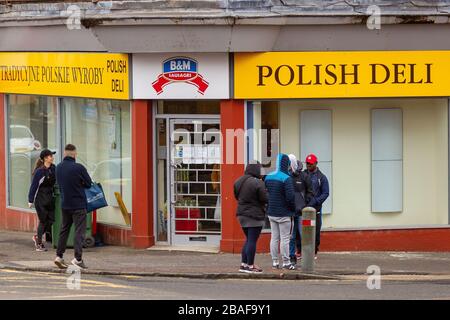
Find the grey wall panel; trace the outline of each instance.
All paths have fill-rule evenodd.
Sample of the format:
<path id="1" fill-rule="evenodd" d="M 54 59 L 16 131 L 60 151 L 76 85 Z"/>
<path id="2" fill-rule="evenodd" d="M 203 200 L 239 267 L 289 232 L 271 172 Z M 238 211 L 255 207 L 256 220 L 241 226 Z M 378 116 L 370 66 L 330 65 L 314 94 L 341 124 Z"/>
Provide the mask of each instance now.
<path id="1" fill-rule="evenodd" d="M 332 139 L 331 110 L 305 110 L 300 112 L 300 134 L 301 156 L 302 161 L 304 161 L 307 155 L 311 153 L 316 154 L 320 162 L 331 161 L 332 159 Z"/>
<path id="2" fill-rule="evenodd" d="M 373 109 L 372 114 L 372 212 L 399 212 L 403 210 L 403 140 L 402 117 L 402 110 L 398 108 L 392 109 Z"/>
<path id="3" fill-rule="evenodd" d="M 403 149 L 402 132 L 402 109 L 372 109 L 372 160 L 402 160 Z"/>
<path id="4" fill-rule="evenodd" d="M 120 25 L 119 20 L 92 27 L 90 29 L 70 30 L 64 25 L 55 25 L 41 26 L 25 27 L 13 26 L 0 28 L 0 51 L 102 51 L 132 53 L 171 52 L 252 52 L 277 51 L 325 51 L 348 50 L 450 50 L 450 43 L 447 38 L 450 33 L 450 24 L 428 24 L 382 25 L 380 30 L 368 30 L 365 25 L 201 25 L 159 25 L 154 22 L 146 25 L 142 21 Z"/>
<path id="5" fill-rule="evenodd" d="M 319 51 L 354 50 L 450 50 L 450 44 L 448 37 L 450 30 L 450 25 L 446 24 L 403 24 L 401 25 L 381 25 L 381 30 L 370 30 L 364 25 L 314 25 L 292 26 L 284 26 L 281 30 L 273 49 L 275 51 Z"/>
<path id="6" fill-rule="evenodd" d="M 83 28 L 79 30 L 70 30 L 65 26 L 32 27 L 18 27 L 0 28 L 0 51 L 93 51 L 106 51 L 105 47 L 101 44 L 89 30 Z"/>
<path id="7" fill-rule="evenodd" d="M 92 29 L 95 35 L 108 50 L 118 52 L 138 53 L 153 52 L 228 52 L 230 47 L 231 29 L 229 26 L 142 26 L 138 25 L 136 26 L 99 26 Z"/>
<path id="8" fill-rule="evenodd" d="M 323 205 L 322 213 L 327 214 L 332 213 L 332 117 L 331 110 L 304 110 L 300 112 L 300 156 L 302 161 L 304 162 L 308 154 L 313 153 L 318 157 L 320 170 L 327 176 L 330 188 L 330 195 Z"/>
<path id="9" fill-rule="evenodd" d="M 372 212 L 401 212 L 403 203 L 403 188 L 402 161 L 372 161 Z"/>

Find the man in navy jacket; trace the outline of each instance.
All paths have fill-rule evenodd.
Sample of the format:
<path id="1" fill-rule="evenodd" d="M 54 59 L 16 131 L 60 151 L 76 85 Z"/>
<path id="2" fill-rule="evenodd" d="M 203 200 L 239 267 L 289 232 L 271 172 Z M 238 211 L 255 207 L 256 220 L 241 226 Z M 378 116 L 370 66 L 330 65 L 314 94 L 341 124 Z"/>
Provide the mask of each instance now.
<path id="1" fill-rule="evenodd" d="M 63 161 L 56 167 L 56 179 L 61 193 L 62 215 L 62 223 L 55 262 L 58 267 L 63 269 L 68 267 L 63 259 L 63 255 L 66 249 L 67 241 L 72 224 L 75 224 L 74 259 L 70 262 L 74 265 L 81 268 L 86 268 L 82 258 L 82 250 L 86 228 L 87 202 L 85 193 L 85 189 L 91 187 L 92 181 L 85 167 L 75 161 L 77 154 L 75 145 L 67 144 L 65 148 Z"/>
<path id="2" fill-rule="evenodd" d="M 303 172 L 307 173 L 312 183 L 314 195 L 310 205 L 315 208 L 317 213 L 316 218 L 316 238 L 315 251 L 316 255 L 319 250 L 320 242 L 320 234 L 322 223 L 322 206 L 325 201 L 329 195 L 329 185 L 327 177 L 321 172 L 317 166 L 318 162 L 317 156 L 311 154 L 306 157 L 306 163 L 307 169 Z"/>

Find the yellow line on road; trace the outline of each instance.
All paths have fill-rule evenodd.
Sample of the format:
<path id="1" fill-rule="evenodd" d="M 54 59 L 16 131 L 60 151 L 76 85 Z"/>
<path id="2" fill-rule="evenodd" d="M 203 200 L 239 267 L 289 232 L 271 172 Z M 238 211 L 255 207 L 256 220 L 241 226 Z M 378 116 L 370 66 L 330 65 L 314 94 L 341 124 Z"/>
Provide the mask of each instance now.
<path id="1" fill-rule="evenodd" d="M 86 279 L 82 279 L 83 275 L 81 272 L 81 285 L 90 286 L 102 286 L 112 288 L 118 288 L 127 289 L 134 288 L 131 286 L 121 285 L 108 282 L 91 280 Z M 47 277 L 49 279 L 55 279 L 62 280 L 68 277 L 71 274 L 61 274 L 57 276 L 48 273 L 42 272 L 36 272 L 32 274 L 35 275 L 43 275 Z M 2 272 L 31 275 L 31 272 L 22 271 L 16 270 L 11 270 L 3 269 Z M 17 277 L 17 280 L 20 280 L 20 277 Z M 2 277 L 0 277 L 1 281 Z"/>
<path id="2" fill-rule="evenodd" d="M 80 294 L 78 295 L 71 295 L 53 296 L 41 296 L 37 298 L 37 299 L 56 299 L 71 298 L 90 297 L 117 297 L 122 295 L 113 294 L 115 295 L 94 294 Z M 29 298 L 32 299 L 36 299 L 36 298 Z"/>

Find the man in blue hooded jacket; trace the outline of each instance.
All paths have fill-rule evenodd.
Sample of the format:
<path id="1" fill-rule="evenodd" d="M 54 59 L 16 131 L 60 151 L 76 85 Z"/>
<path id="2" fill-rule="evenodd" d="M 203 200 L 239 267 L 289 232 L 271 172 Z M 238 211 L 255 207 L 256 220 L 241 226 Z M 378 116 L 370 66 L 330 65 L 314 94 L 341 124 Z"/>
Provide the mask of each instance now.
<path id="1" fill-rule="evenodd" d="M 295 196 L 293 182 L 288 172 L 290 161 L 287 155 L 283 154 L 279 154 L 277 158 L 276 170 L 268 174 L 265 179 L 265 184 L 269 194 L 268 208 L 267 212 L 271 226 L 272 237 L 271 235 L 270 249 L 273 263 L 273 268 L 279 268 L 279 247 L 281 250 L 282 260 L 283 264 L 282 267 L 286 269 L 290 268 L 289 246 L 293 223 L 293 217 L 295 213 Z"/>

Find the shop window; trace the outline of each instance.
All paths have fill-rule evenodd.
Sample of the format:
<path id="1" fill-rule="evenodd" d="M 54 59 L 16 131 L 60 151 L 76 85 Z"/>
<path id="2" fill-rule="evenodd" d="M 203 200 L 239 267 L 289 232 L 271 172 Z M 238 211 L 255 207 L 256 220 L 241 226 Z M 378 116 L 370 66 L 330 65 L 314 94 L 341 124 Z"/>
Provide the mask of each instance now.
<path id="1" fill-rule="evenodd" d="M 277 156 L 280 151 L 279 144 L 279 103 L 275 101 L 255 101 L 248 104 L 247 113 L 247 127 L 254 130 L 252 131 L 248 131 L 248 141 L 247 148 L 248 161 L 257 160 L 262 164 L 262 174 L 265 175 L 276 169 L 276 162 Z M 270 230 L 270 223 L 267 217 L 264 229 Z"/>
<path id="2" fill-rule="evenodd" d="M 116 198 L 116 192 L 122 199 L 128 212 L 132 212 L 132 196 L 131 127 L 131 109 L 128 101 L 75 98 L 61 98 L 64 113 L 63 136 L 64 144 L 71 143 L 77 147 L 78 156 L 77 161 L 85 166 L 94 181 L 101 183 L 109 206 L 98 211 L 98 221 L 107 224 L 126 225 Z"/>
<path id="3" fill-rule="evenodd" d="M 247 127 L 254 130 L 248 132 L 248 141 L 247 148 L 248 161 L 257 160 L 263 165 L 263 176 L 276 169 L 276 160 L 280 149 L 279 146 L 279 107 L 278 102 L 268 101 L 263 101 L 261 102 L 253 102 L 248 105 L 247 120 Z"/>
<path id="4" fill-rule="evenodd" d="M 401 212 L 403 200 L 403 156 L 402 109 L 374 109 L 372 112 L 372 212 Z"/>
<path id="5" fill-rule="evenodd" d="M 58 152 L 56 141 L 57 131 L 57 102 L 55 98 L 23 95 L 7 95 L 7 126 L 9 150 L 8 155 L 8 174 L 9 178 L 8 183 L 9 196 L 8 203 L 11 206 L 21 208 L 28 208 L 28 187 L 31 183 L 33 170 L 40 153 L 43 148 L 47 148 Z M 57 154 L 55 159 L 59 158 Z"/>
<path id="6" fill-rule="evenodd" d="M 319 163 L 318 167 L 327 178 L 329 182 L 330 190 L 330 195 L 323 205 L 322 212 L 324 214 L 330 214 L 332 211 L 332 117 L 331 110 L 305 110 L 300 112 L 300 148 L 301 160 L 305 161 L 307 155 L 313 153 L 318 157 Z"/>

